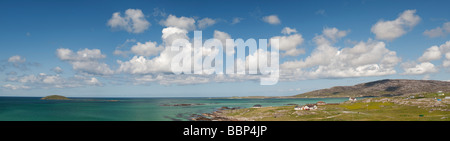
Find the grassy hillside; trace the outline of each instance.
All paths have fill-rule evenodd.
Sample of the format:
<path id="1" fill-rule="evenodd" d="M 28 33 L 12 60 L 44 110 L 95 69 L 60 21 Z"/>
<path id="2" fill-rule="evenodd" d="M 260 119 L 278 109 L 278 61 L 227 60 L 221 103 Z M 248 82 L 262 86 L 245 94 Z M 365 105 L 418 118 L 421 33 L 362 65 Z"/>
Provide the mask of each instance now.
<path id="1" fill-rule="evenodd" d="M 307 98 L 316 97 L 362 97 L 366 96 L 381 97 L 385 97 L 396 96 L 417 94 L 424 93 L 434 93 L 440 91 L 446 92 L 450 92 L 450 82 L 443 81 L 427 80 L 415 80 L 393 79 L 387 79 L 365 83 L 359 84 L 352 86 L 338 86 L 327 89 L 323 89 L 309 92 L 293 96 L 294 97 L 309 97 Z"/>

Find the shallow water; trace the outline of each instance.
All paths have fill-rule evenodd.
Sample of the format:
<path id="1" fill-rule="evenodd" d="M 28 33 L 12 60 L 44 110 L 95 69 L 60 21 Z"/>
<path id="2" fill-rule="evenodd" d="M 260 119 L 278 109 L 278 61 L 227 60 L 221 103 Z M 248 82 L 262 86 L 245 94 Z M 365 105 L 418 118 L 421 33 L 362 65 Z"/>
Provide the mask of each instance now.
<path id="1" fill-rule="evenodd" d="M 220 99 L 198 98 L 71 98 L 75 100 L 42 100 L 36 97 L 0 97 L 0 121 L 167 121 L 180 120 L 184 121 L 190 119 L 192 114 L 198 114 L 212 112 L 221 107 L 239 107 L 246 108 L 251 107 L 256 104 L 261 104 L 263 107 L 268 106 L 282 106 L 288 104 L 300 104 L 315 103 L 318 101 L 324 101 L 328 103 L 338 103 L 348 100 L 348 98 L 321 98 L 299 99 Z M 200 104 L 191 106 L 161 106 L 164 105 L 173 105 L 175 104 Z M 119 100 L 117 101 L 109 101 L 107 100 Z"/>

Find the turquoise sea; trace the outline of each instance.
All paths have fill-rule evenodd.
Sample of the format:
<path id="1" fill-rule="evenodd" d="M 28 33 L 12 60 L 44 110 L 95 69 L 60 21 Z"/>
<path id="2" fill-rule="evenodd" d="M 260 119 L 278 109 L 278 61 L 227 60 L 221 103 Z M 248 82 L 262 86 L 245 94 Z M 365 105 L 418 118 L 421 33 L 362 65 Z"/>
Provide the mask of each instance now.
<path id="1" fill-rule="evenodd" d="M 0 97 L 0 121 L 176 121 L 180 120 L 183 121 L 190 120 L 192 114 L 197 114 L 213 112 L 221 107 L 239 107 L 246 108 L 251 107 L 256 104 L 260 104 L 263 106 L 282 106 L 288 104 L 301 104 L 314 103 L 318 101 L 324 101 L 328 103 L 338 103 L 348 100 L 348 98 L 331 98 L 297 99 L 221 99 L 199 98 L 70 98 L 74 100 L 41 100 L 37 97 Z M 195 104 L 191 106 L 162 106 L 165 105 L 173 105 L 175 104 Z M 116 101 L 109 101 L 111 100 L 118 100 Z"/>

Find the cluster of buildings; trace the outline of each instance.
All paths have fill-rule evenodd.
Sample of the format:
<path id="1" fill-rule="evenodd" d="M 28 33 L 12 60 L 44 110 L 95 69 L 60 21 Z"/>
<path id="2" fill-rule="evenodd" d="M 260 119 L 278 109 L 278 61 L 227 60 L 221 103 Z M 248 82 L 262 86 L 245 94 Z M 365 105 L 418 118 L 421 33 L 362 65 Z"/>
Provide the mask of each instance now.
<path id="1" fill-rule="evenodd" d="M 441 96 L 445 96 L 445 98 L 443 99 L 450 99 L 450 96 L 446 96 L 445 95 L 442 91 L 438 91 L 438 95 Z"/>
<path id="2" fill-rule="evenodd" d="M 301 106 L 297 106 L 293 109 L 296 110 L 315 110 L 319 107 L 317 106 L 324 105 L 328 104 L 322 101 L 320 101 L 315 104 L 307 104 L 300 107 Z"/>
<path id="3" fill-rule="evenodd" d="M 317 105 L 315 104 L 307 104 L 305 105 L 300 107 L 298 106 L 295 107 L 294 110 L 316 110 L 317 109 Z"/>
<path id="4" fill-rule="evenodd" d="M 442 101 L 442 99 L 450 99 L 450 96 L 445 96 L 445 93 L 442 91 L 438 91 L 437 94 L 438 95 L 433 98 L 437 101 Z M 425 98 L 425 95 L 423 94 L 419 94 L 417 95 L 410 95 L 406 97 L 406 99 L 410 99 L 421 98 Z"/>
<path id="5" fill-rule="evenodd" d="M 311 110 L 315 110 L 319 107 L 317 106 L 326 105 L 335 105 L 339 103 L 325 103 L 324 101 L 320 101 L 314 104 L 308 104 L 301 106 L 295 106 L 294 110 L 302 110 L 306 111 Z M 349 97 L 349 100 L 347 100 L 351 102 L 355 102 L 357 101 L 356 97 Z M 256 105 L 254 105 L 253 108 L 260 108 L 263 106 L 259 104 Z M 444 96 L 444 93 L 441 91 L 438 92 L 439 96 Z M 447 95 L 444 99 L 450 99 L 449 95 L 448 97 Z M 415 98 L 414 96 L 410 96 L 407 98 Z M 419 95 L 418 97 L 424 97 L 423 95 Z M 438 99 L 438 101 L 441 101 L 441 99 Z"/>
<path id="6" fill-rule="evenodd" d="M 314 104 L 308 104 L 301 106 L 297 106 L 293 109 L 296 110 L 315 110 L 319 107 L 317 106 L 326 105 L 334 105 L 339 103 L 327 103 L 323 101 L 320 101 Z M 354 97 L 350 97 L 349 100 L 349 101 L 354 102 L 358 100 Z"/>
<path id="7" fill-rule="evenodd" d="M 294 107 L 294 110 L 304 110 L 306 111 L 311 110 L 315 110 L 319 107 L 317 106 L 326 105 L 336 105 L 339 103 L 327 103 L 323 101 L 319 101 L 314 104 L 307 104 L 302 106 L 298 106 L 298 105 Z M 349 101 L 354 102 L 357 100 L 355 97 L 351 97 L 350 96 Z M 261 108 L 262 106 L 263 105 L 257 104 L 252 107 L 253 108 Z"/>

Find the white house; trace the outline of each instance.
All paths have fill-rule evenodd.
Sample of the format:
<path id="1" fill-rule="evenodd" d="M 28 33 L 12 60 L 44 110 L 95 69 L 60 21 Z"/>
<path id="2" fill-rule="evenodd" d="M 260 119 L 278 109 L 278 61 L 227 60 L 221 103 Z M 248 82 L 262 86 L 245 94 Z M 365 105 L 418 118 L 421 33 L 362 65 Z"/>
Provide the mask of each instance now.
<path id="1" fill-rule="evenodd" d="M 299 109 L 302 110 L 316 110 L 317 109 L 317 105 L 312 104 L 308 104 L 303 106 Z"/>
<path id="2" fill-rule="evenodd" d="M 305 105 L 303 106 L 302 106 L 300 110 L 309 110 L 309 107 Z"/>
<path id="3" fill-rule="evenodd" d="M 356 97 L 349 97 L 349 101 L 352 101 L 353 102 L 357 100 Z"/>
<path id="4" fill-rule="evenodd" d="M 303 109 L 298 106 L 295 106 L 294 110 L 301 110 Z"/>
<path id="5" fill-rule="evenodd" d="M 316 110 L 318 108 L 317 105 L 312 105 L 314 106 L 310 107 L 310 110 Z"/>

